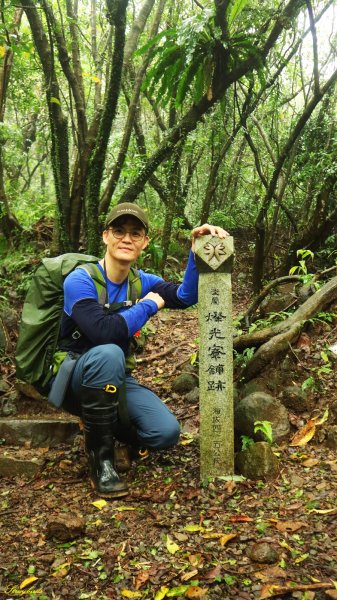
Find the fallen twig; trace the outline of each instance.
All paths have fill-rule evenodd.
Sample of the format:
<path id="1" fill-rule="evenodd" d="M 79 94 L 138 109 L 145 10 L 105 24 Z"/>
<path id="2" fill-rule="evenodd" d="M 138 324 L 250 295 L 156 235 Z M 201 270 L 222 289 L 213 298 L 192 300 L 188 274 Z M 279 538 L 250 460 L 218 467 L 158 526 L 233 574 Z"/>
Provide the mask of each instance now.
<path id="1" fill-rule="evenodd" d="M 168 354 L 173 351 L 176 350 L 183 345 L 186 345 L 186 340 L 185 340 L 179 344 L 175 344 L 171 346 L 165 350 L 156 354 L 152 354 L 142 359 L 137 359 L 137 364 L 142 364 L 148 362 L 152 360 L 156 360 L 167 355 Z"/>

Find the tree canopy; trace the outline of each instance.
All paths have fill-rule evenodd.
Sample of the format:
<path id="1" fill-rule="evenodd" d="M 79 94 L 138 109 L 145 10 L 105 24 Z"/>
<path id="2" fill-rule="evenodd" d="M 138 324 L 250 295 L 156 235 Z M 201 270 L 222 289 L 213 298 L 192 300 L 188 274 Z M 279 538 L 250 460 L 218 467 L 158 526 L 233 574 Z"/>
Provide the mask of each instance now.
<path id="1" fill-rule="evenodd" d="M 336 51 L 335 0 L 295 0 L 261 3 L 256 0 L 217 0 L 210 2 L 146 0 L 140 5 L 123 0 L 27 0 L 2 4 L 0 36 L 0 224 L 5 244 L 11 244 L 36 220 L 44 216 L 54 217 L 54 252 L 83 248 L 97 253 L 101 225 L 109 208 L 119 201 L 137 201 L 151 211 L 153 223 L 162 230 L 162 265 L 167 255 L 173 231 L 212 219 L 229 228 L 251 228 L 254 238 L 254 287 L 257 292 L 264 277 L 276 267 L 287 272 L 299 248 L 319 248 L 336 230 Z"/>

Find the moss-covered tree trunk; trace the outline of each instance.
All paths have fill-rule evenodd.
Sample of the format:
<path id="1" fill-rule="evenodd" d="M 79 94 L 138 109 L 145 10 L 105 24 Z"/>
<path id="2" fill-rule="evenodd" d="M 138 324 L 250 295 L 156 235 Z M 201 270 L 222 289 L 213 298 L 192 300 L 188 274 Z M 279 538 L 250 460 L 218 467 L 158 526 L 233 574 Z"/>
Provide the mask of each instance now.
<path id="1" fill-rule="evenodd" d="M 67 119 L 63 112 L 61 96 L 55 67 L 54 52 L 51 24 L 48 18 L 48 6 L 42 3 L 46 15 L 48 35 L 46 35 L 40 14 L 41 8 L 36 6 L 34 0 L 22 0 L 21 5 L 25 12 L 30 25 L 35 46 L 40 59 L 44 75 L 51 134 L 51 160 L 53 172 L 57 205 L 57 226 L 59 237 L 59 251 L 63 252 L 71 250 L 69 233 L 70 227 L 70 196 L 69 173 L 69 144 Z"/>
<path id="2" fill-rule="evenodd" d="M 89 161 L 87 177 L 86 194 L 85 193 L 87 220 L 88 244 L 89 253 L 98 253 L 99 249 L 99 233 L 100 229 L 99 216 L 99 206 L 100 192 L 104 169 L 107 148 L 113 122 L 115 118 L 120 90 L 122 73 L 125 40 L 126 12 L 128 0 L 106 0 L 109 22 L 114 28 L 114 43 L 113 60 L 109 78 L 108 87 L 95 145 Z"/>

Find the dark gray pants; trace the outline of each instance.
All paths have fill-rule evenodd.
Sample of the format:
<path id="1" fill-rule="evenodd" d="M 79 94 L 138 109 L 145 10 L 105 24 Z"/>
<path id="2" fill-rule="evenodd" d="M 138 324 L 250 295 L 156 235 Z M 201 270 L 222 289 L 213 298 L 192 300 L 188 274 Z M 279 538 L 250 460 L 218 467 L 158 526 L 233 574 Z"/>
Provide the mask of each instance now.
<path id="1" fill-rule="evenodd" d="M 118 388 L 125 380 L 128 411 L 131 422 L 136 429 L 139 445 L 153 449 L 163 449 L 175 445 L 179 440 L 180 429 L 177 419 L 166 406 L 152 391 L 138 383 L 134 377 L 125 373 L 125 359 L 123 351 L 116 344 L 106 344 L 92 348 L 80 357 L 77 362 L 71 380 L 69 392 L 64 407 L 68 411 L 76 413 L 80 406 L 80 394 L 81 386 L 98 389 L 102 389 L 108 384 L 112 384 Z"/>

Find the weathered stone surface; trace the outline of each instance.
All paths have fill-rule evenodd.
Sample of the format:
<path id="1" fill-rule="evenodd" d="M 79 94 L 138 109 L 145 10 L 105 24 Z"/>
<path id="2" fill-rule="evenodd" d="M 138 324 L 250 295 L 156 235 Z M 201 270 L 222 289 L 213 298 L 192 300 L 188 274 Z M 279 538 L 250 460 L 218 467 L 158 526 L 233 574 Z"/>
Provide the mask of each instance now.
<path id="1" fill-rule="evenodd" d="M 277 441 L 282 439 L 289 434 L 290 428 L 287 410 L 279 400 L 268 394 L 261 392 L 255 392 L 241 399 L 235 406 L 235 429 L 239 435 L 246 435 L 258 440 L 264 440 L 263 434 L 259 432 L 254 435 L 254 421 L 270 421 L 273 432 L 273 441 Z"/>
<path id="2" fill-rule="evenodd" d="M 18 476 L 23 476 L 29 478 L 34 477 L 42 468 L 44 463 L 41 459 L 35 458 L 25 458 L 27 459 L 18 458 L 6 452 L 6 450 L 0 450 L 0 476 L 10 478 Z"/>
<path id="3" fill-rule="evenodd" d="M 76 420 L 48 420 L 34 419 L 36 420 L 27 419 L 17 420 L 0 418 L 0 437 L 5 439 L 6 445 L 22 445 L 29 441 L 32 448 L 39 447 L 54 447 L 63 442 L 71 442 L 79 431 L 79 422 Z"/>
<path id="4" fill-rule="evenodd" d="M 233 388 L 233 338 L 232 315 L 231 274 L 233 259 L 233 239 L 229 237 L 222 239 L 208 235 L 196 239 L 196 263 L 200 273 L 198 294 L 200 339 L 199 360 L 200 420 L 200 462 L 201 480 L 210 476 L 232 475 L 234 468 Z"/>
<path id="5" fill-rule="evenodd" d="M 307 391 L 303 390 L 297 386 L 287 386 L 283 391 L 281 396 L 282 398 L 282 403 L 289 409 L 297 413 L 302 413 L 311 410 L 312 406 L 312 398 L 309 396 Z"/>
<path id="6" fill-rule="evenodd" d="M 236 455 L 235 462 L 236 470 L 242 475 L 248 479 L 255 480 L 263 479 L 264 480 L 274 479 L 277 475 L 279 471 L 279 462 L 272 450 L 271 446 L 266 442 L 257 442 L 247 449 L 240 452 Z"/>
<path id="7" fill-rule="evenodd" d="M 54 538 L 61 541 L 67 541 L 75 539 L 85 534 L 85 521 L 81 516 L 77 515 L 64 513 L 64 514 L 53 515 L 48 520 L 46 530 L 46 538 Z"/>
<path id="8" fill-rule="evenodd" d="M 173 380 L 172 385 L 172 390 L 176 392 L 184 393 L 192 390 L 198 385 L 198 381 L 196 377 L 191 374 L 187 373 L 182 373 Z"/>
<path id="9" fill-rule="evenodd" d="M 264 542 L 258 542 L 253 544 L 247 548 L 247 556 L 254 562 L 268 564 L 272 564 L 276 562 L 279 558 L 279 554 L 276 550 L 270 543 Z"/>
<path id="10" fill-rule="evenodd" d="M 241 396 L 242 397 L 244 397 L 256 392 L 261 392 L 268 393 L 266 382 L 263 380 L 256 378 L 257 379 L 253 379 L 245 384 L 242 389 Z"/>

